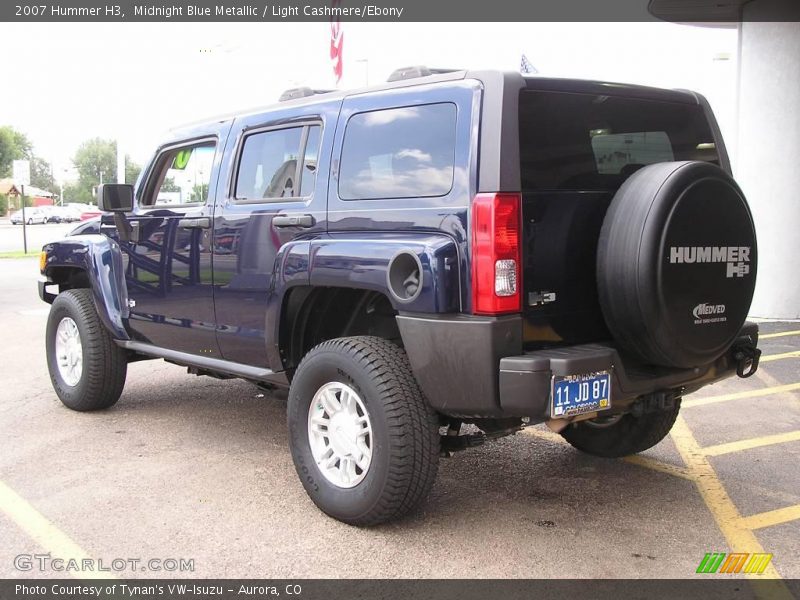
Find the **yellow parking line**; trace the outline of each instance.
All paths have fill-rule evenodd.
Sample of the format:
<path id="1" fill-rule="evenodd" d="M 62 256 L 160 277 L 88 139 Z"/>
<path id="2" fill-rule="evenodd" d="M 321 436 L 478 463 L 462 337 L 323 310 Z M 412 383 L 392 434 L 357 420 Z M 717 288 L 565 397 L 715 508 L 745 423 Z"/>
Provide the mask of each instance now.
<path id="1" fill-rule="evenodd" d="M 631 455 L 621 459 L 626 462 L 656 471 L 661 472 L 688 480 L 694 480 L 685 468 L 680 467 L 641 455 Z"/>
<path id="2" fill-rule="evenodd" d="M 767 334 L 759 335 L 759 340 L 768 339 L 787 336 L 800 335 L 800 330 L 794 330 L 792 331 L 780 332 Z"/>
<path id="3" fill-rule="evenodd" d="M 687 472 L 691 475 L 700 494 L 733 552 L 760 553 L 765 552 L 752 531 L 743 525 L 743 520 L 716 473 L 708 458 L 698 444 L 683 417 L 679 415 L 670 434 L 687 468 Z M 769 598 L 794 598 L 782 582 L 769 590 Z M 771 563 L 762 574 L 767 578 L 780 579 L 780 575 Z M 762 588 L 755 588 L 755 593 L 761 597 Z M 753 574 L 746 574 L 751 578 L 760 576 Z"/>
<path id="4" fill-rule="evenodd" d="M 800 504 L 796 505 L 752 515 L 741 519 L 742 526 L 752 529 L 758 529 L 780 524 L 800 519 Z"/>
<path id="5" fill-rule="evenodd" d="M 760 358 L 760 362 L 769 362 L 783 359 L 800 357 L 800 351 L 791 351 L 783 353 L 770 355 L 762 355 Z"/>
<path id="6" fill-rule="evenodd" d="M 706 456 L 716 456 L 761 447 L 776 444 L 796 441 L 800 441 L 800 431 L 793 431 L 793 432 L 764 436 L 705 447 L 701 449 Z"/>
<path id="7" fill-rule="evenodd" d="M 84 559 L 89 558 L 86 552 L 25 500 L 0 480 L 0 510 L 14 522 L 23 531 L 54 558 L 74 559 L 80 563 Z M 70 574 L 78 578 L 108 579 L 115 577 L 111 573 L 99 571 L 78 572 L 70 570 Z"/>
<path id="8" fill-rule="evenodd" d="M 711 404 L 733 400 L 759 397 L 793 391 L 800 389 L 800 383 L 790 384 L 770 387 L 723 395 L 692 399 L 683 399 L 681 406 L 684 408 Z"/>

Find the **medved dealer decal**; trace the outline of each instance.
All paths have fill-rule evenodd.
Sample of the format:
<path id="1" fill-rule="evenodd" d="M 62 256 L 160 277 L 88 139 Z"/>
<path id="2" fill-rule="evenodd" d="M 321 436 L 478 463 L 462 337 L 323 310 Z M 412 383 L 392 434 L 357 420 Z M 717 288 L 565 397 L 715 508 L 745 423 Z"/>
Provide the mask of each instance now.
<path id="1" fill-rule="evenodd" d="M 710 247 L 670 247 L 670 263 L 674 264 L 713 263 L 726 263 L 726 278 L 743 277 L 750 273 L 750 246 Z"/>
<path id="2" fill-rule="evenodd" d="M 693 308 L 692 313 L 694 319 L 694 324 L 700 324 L 726 322 L 727 318 L 724 315 L 726 308 L 725 304 L 712 305 L 705 303 L 701 303 Z"/>

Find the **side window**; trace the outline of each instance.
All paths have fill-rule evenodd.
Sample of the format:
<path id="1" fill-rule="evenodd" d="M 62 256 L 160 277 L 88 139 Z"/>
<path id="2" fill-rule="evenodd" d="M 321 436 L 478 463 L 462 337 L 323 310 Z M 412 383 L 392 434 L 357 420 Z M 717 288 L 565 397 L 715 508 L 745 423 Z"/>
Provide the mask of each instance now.
<path id="1" fill-rule="evenodd" d="M 451 103 L 436 104 L 389 109 L 355 114 L 349 119 L 345 133 L 342 151 L 338 195 L 344 200 L 443 196 L 453 187 L 456 128 L 456 106 Z"/>
<path id="2" fill-rule="evenodd" d="M 234 195 L 237 201 L 272 201 L 286 198 L 310 196 L 314 188 L 321 127 L 316 125 L 264 131 L 248 135 L 244 141 L 239 162 Z"/>
<path id="3" fill-rule="evenodd" d="M 159 156 L 153 180 L 148 185 L 142 204 L 148 206 L 170 205 L 203 203 L 207 200 L 215 151 L 215 143 L 211 141 L 198 142 L 200 143 L 174 148 L 166 151 Z"/>

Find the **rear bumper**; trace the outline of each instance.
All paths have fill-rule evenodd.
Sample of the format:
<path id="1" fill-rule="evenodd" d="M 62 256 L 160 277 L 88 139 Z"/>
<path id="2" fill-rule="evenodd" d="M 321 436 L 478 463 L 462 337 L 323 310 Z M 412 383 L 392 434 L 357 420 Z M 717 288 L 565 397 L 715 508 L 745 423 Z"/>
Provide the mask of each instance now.
<path id="1" fill-rule="evenodd" d="M 612 412 L 624 411 L 641 396 L 662 391 L 673 391 L 680 395 L 690 393 L 708 384 L 736 374 L 738 361 L 734 349 L 743 344 L 755 347 L 758 340 L 758 325 L 746 322 L 731 349 L 711 364 L 691 369 L 668 369 L 642 365 L 620 354 L 613 344 L 590 344 L 526 352 L 522 352 L 521 323 L 519 317 L 491 318 L 456 317 L 434 318 L 400 315 L 397 319 L 411 365 L 420 386 L 434 408 L 447 415 L 463 417 L 529 417 L 533 423 L 548 420 L 552 376 L 608 370 L 612 371 Z"/>

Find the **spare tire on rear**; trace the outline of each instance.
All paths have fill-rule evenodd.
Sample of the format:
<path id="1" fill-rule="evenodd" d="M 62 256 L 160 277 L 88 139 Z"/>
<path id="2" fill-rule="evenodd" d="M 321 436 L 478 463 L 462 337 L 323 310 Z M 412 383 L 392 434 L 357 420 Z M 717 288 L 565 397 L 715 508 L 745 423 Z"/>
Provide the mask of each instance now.
<path id="1" fill-rule="evenodd" d="M 606 214 L 599 239 L 597 263 L 598 288 L 602 312 L 608 327 L 621 349 L 649 364 L 685 368 L 708 364 L 723 354 L 732 344 L 747 316 L 753 295 L 756 275 L 757 255 L 755 230 L 750 210 L 742 192 L 730 175 L 711 163 L 691 161 L 652 164 L 637 171 L 618 190 Z"/>

